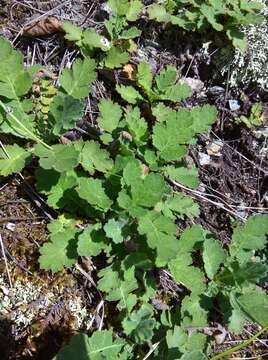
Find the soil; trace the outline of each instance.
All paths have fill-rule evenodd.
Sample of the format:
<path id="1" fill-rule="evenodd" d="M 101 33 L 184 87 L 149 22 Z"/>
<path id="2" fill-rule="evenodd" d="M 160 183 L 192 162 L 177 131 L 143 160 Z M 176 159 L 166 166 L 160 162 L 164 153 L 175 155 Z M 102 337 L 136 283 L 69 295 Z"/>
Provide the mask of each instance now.
<path id="1" fill-rule="evenodd" d="M 267 105 L 268 95 L 254 86 L 242 92 L 238 90 L 232 92 L 228 91 L 228 81 L 221 76 L 213 62 L 213 55 L 205 54 L 203 44 L 212 40 L 216 49 L 211 49 L 211 54 L 216 53 L 223 40 L 212 34 L 205 36 L 185 34 L 168 26 L 154 25 L 144 17 L 140 25 L 144 33 L 138 43 L 139 55 L 134 56 L 133 64 L 137 63 L 141 56 L 147 58 L 156 72 L 168 64 L 176 65 L 181 71 L 182 76 L 198 79 L 202 85 L 202 90 L 196 92 L 190 100 L 185 101 L 182 105 L 188 107 L 205 103 L 215 104 L 219 111 L 218 122 L 210 133 L 199 137 L 197 144 L 191 146 L 189 161 L 198 165 L 202 185 L 199 190 L 202 197 L 197 198 L 201 207 L 201 215 L 199 221 L 204 227 L 214 232 L 224 244 L 228 243 L 232 232 L 230 216 L 230 210 L 237 220 L 258 213 L 268 213 L 268 174 L 267 139 L 262 135 L 256 135 L 256 130 L 261 130 L 267 123 L 261 127 L 249 129 L 234 120 L 241 115 L 248 115 L 252 104 L 257 101 Z M 16 176 L 0 180 L 0 230 L 10 275 L 10 281 L 13 285 L 19 281 L 24 286 L 42 284 L 37 297 L 18 308 L 10 305 L 7 312 L 0 316 L 0 347 L 1 359 L 51 359 L 72 334 L 78 331 L 87 331 L 92 318 L 92 327 L 99 323 L 98 306 L 102 297 L 78 269 L 64 271 L 56 274 L 40 271 L 38 263 L 38 249 L 47 238 L 46 223 L 55 216 L 55 212 L 46 207 L 39 195 L 34 192 L 34 184 L 30 171 L 23 174 L 23 178 Z M 53 15 L 62 20 L 69 20 L 83 27 L 93 27 L 100 29 L 106 14 L 102 6 L 102 1 L 12 1 L 2 1 L 0 3 L 0 34 L 12 41 L 17 48 L 23 51 L 27 64 L 32 62 L 45 64 L 51 72 L 56 74 L 78 55 L 77 48 L 65 41 L 61 32 L 41 37 L 29 38 L 21 35 L 20 30 L 41 16 Z M 126 81 L 126 75 L 121 71 L 100 73 L 98 80 L 94 83 L 93 94 L 89 100 L 85 117 L 66 137 L 71 140 L 86 136 L 88 130 L 94 128 L 96 117 L 98 99 L 104 95 L 114 97 L 113 89 L 116 81 Z M 245 357 L 256 356 L 265 360 L 268 342 L 258 340 L 235 356 Z M 159 284 L 159 292 L 179 294 L 181 289 L 162 271 L 154 276 Z M 249 325 L 241 336 L 236 337 L 229 333 L 224 343 L 216 351 L 227 349 L 257 332 L 257 327 Z M 0 283 L 0 298 L 8 294 L 9 283 L 3 253 L 0 263 L 4 283 Z M 71 310 L 70 301 L 81 305 L 85 315 L 78 322 L 76 310 Z M 20 313 L 29 314 L 30 307 L 32 320 L 28 323 L 20 321 L 16 318 Z M 241 107 L 236 111 L 231 111 L 228 105 L 229 99 L 236 99 Z M 93 268 L 90 259 L 85 259 L 80 268 L 87 270 Z M 210 161 L 207 165 L 202 164 L 200 154 L 210 155 Z M 40 307 L 48 293 L 52 293 L 48 306 Z M 220 148 L 213 153 L 214 142 L 220 142 Z"/>

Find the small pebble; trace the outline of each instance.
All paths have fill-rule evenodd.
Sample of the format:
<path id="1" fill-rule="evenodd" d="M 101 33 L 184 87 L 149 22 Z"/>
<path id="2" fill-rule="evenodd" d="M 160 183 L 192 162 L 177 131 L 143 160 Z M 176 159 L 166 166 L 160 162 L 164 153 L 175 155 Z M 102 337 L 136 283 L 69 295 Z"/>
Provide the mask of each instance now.
<path id="1" fill-rule="evenodd" d="M 200 152 L 199 155 L 199 162 L 201 166 L 208 165 L 211 163 L 211 157 L 208 155 L 204 153 Z"/>
<path id="2" fill-rule="evenodd" d="M 230 99 L 228 102 L 230 110 L 232 111 L 236 111 L 240 109 L 241 106 L 240 105 L 238 101 L 233 99 Z"/>

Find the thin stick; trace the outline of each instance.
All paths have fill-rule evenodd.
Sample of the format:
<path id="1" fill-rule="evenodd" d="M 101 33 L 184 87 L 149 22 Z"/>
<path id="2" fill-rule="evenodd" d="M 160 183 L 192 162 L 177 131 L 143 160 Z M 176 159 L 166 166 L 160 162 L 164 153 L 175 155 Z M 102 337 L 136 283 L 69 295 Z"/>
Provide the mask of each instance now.
<path id="1" fill-rule="evenodd" d="M 144 360 L 148 359 L 151 354 L 153 353 L 158 346 L 160 342 L 156 342 L 158 343 L 153 344 L 151 349 L 150 350 L 145 356 L 143 359 Z"/>
<path id="2" fill-rule="evenodd" d="M 171 180 L 170 179 L 171 184 L 175 185 L 176 186 L 189 192 L 195 196 L 212 204 L 224 210 L 234 216 L 238 218 L 242 221 L 244 222 L 245 220 L 246 219 L 235 212 L 230 209 L 227 208 L 223 205 L 222 204 L 212 200 L 203 195 L 201 192 L 191 189 L 175 181 Z"/>
<path id="3" fill-rule="evenodd" d="M 4 260 L 7 273 L 10 287 L 12 288 L 13 287 L 10 274 L 8 266 L 8 264 L 6 256 L 3 242 L 1 234 L 0 235 L 0 241 L 1 249 Z"/>

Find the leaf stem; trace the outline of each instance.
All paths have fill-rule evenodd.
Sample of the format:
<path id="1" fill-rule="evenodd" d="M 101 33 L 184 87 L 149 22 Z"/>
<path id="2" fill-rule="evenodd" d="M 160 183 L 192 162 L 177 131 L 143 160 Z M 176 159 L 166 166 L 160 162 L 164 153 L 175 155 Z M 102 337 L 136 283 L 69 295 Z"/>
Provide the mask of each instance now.
<path id="1" fill-rule="evenodd" d="M 227 350 L 218 354 L 211 358 L 211 360 L 219 360 L 225 358 L 225 357 L 230 355 L 235 352 L 238 351 L 247 346 L 256 339 L 264 332 L 267 330 L 268 330 L 268 325 L 263 328 L 257 333 L 242 343 Z"/>
<path id="2" fill-rule="evenodd" d="M 50 146 L 37 136 L 25 126 L 23 124 L 13 113 L 9 113 L 9 115 L 15 122 L 17 124 L 27 133 L 31 136 L 31 138 L 35 140 L 37 142 L 41 144 L 48 149 L 52 149 L 51 146 Z M 6 114 L 6 107 L 4 103 L 0 100 L 0 106 L 5 112 Z"/>

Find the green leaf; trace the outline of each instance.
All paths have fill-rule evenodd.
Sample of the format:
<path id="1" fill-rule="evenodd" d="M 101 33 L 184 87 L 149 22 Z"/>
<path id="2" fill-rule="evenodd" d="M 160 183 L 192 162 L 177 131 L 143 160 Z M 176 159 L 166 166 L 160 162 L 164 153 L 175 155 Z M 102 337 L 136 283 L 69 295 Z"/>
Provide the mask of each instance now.
<path id="1" fill-rule="evenodd" d="M 139 219 L 138 230 L 141 235 L 146 235 L 148 245 L 153 249 L 156 249 L 157 253 L 157 257 L 156 262 L 157 266 L 165 266 L 172 259 L 177 256 L 178 248 L 178 241 L 175 236 L 176 230 L 176 226 L 173 221 L 154 211 L 151 211 Z"/>
<path id="2" fill-rule="evenodd" d="M 107 53 L 107 55 L 104 60 L 104 62 L 105 66 L 111 69 L 118 68 L 129 61 L 129 56 L 127 52 L 125 51 L 120 50 L 118 47 L 113 46 Z"/>
<path id="3" fill-rule="evenodd" d="M 200 106 L 194 107 L 191 111 L 191 115 L 193 119 L 193 121 L 192 128 L 195 134 L 199 134 L 204 133 L 210 129 L 212 124 L 216 122 L 217 116 L 217 110 L 215 106 L 207 105 L 205 105 L 201 107 Z"/>
<path id="4" fill-rule="evenodd" d="M 39 157 L 39 163 L 42 168 L 47 169 L 53 169 L 59 172 L 69 171 L 76 167 L 78 164 L 79 157 L 79 153 L 72 144 L 68 145 L 58 144 L 54 145 L 49 149 L 45 148 L 43 145 L 37 144 L 34 149 L 34 154 Z"/>
<path id="5" fill-rule="evenodd" d="M 70 343 L 61 350 L 54 360 L 72 360 L 76 358 L 79 353 L 79 360 L 117 360 L 121 359 L 120 354 L 122 349 L 125 344 L 123 340 L 119 339 L 113 340 L 113 334 L 112 330 L 103 330 L 99 331 L 95 331 L 91 337 L 84 334 L 80 334 L 72 337 Z"/>
<path id="6" fill-rule="evenodd" d="M 144 180 L 140 180 L 131 186 L 131 193 L 132 197 L 136 204 L 149 208 L 154 206 L 158 202 L 160 201 L 162 197 L 166 190 L 165 182 L 162 176 L 158 174 L 151 173 L 145 177 Z"/>
<path id="7" fill-rule="evenodd" d="M 31 77 L 28 72 L 24 71 L 23 56 L 19 51 L 14 50 L 9 42 L 2 38 L 0 38 L 0 45 L 1 49 L 0 60 L 0 70 L 1 74 L 0 85 L 0 95 L 11 100 L 19 100 L 19 96 L 20 97 L 28 93 L 31 87 L 32 83 Z"/>
<path id="8" fill-rule="evenodd" d="M 59 136 L 64 134 L 68 130 L 75 127 L 77 121 L 82 118 L 82 113 L 83 107 L 80 101 L 68 95 L 64 96 L 59 95 L 54 97 L 53 101 L 50 107 L 50 115 L 49 121 L 51 122 L 50 126 L 53 128 L 52 131 L 54 135 Z"/>
<path id="9" fill-rule="evenodd" d="M 190 227 L 186 228 L 181 235 L 179 241 L 179 252 L 182 253 L 191 252 L 195 250 L 196 243 L 197 244 L 202 243 L 205 239 L 206 232 L 202 227 L 201 225 L 197 225 L 195 224 Z"/>
<path id="10" fill-rule="evenodd" d="M 188 353 L 186 353 L 179 359 L 182 360 L 206 360 L 208 359 L 204 354 L 203 352 L 198 350 L 195 350 Z M 194 334 L 197 335 L 203 335 L 204 337 L 204 334 Z"/>
<path id="11" fill-rule="evenodd" d="M 139 85 L 145 89 L 147 91 L 145 92 L 150 92 L 152 87 L 152 84 L 153 76 L 151 68 L 149 64 L 144 62 L 140 62 L 138 65 L 138 69 L 137 78 Z"/>
<path id="12" fill-rule="evenodd" d="M 81 46 L 81 43 L 83 31 L 82 28 L 78 27 L 74 25 L 70 22 L 63 22 L 63 28 L 65 32 L 66 33 L 65 38 L 70 41 L 76 42 L 78 46 Z"/>
<path id="13" fill-rule="evenodd" d="M 204 249 L 203 256 L 204 266 L 207 276 L 211 279 L 212 279 L 219 269 L 220 265 L 225 261 L 226 257 L 226 253 L 223 249 L 219 241 L 216 240 L 212 238 L 206 238 L 204 242 Z"/>
<path id="14" fill-rule="evenodd" d="M 103 291 L 109 294 L 105 297 L 109 301 L 119 301 L 117 306 L 119 310 L 126 309 L 130 309 L 129 307 L 134 299 L 132 298 L 130 304 L 128 301 L 128 297 L 132 292 L 138 288 L 138 284 L 135 275 L 135 270 L 134 266 L 124 272 L 124 276 L 123 279 L 120 278 L 117 272 L 113 271 L 111 267 L 106 268 L 101 270 L 98 275 L 101 278 L 98 283 L 98 288 Z"/>
<path id="15" fill-rule="evenodd" d="M 245 224 L 239 225 L 234 228 L 230 249 L 230 253 L 232 257 L 236 257 L 240 258 L 243 257 L 243 252 L 246 250 L 261 250 L 265 247 L 266 239 L 266 234 L 268 234 L 268 215 L 258 215 L 249 217 Z"/>
<path id="16" fill-rule="evenodd" d="M 77 250 L 79 255 L 82 256 L 95 256 L 99 255 L 102 251 L 108 252 L 110 249 L 107 238 L 106 238 L 104 233 L 102 229 L 102 225 L 98 223 L 93 225 L 88 225 L 80 235 L 79 234 L 78 241 L 78 246 Z"/>
<path id="17" fill-rule="evenodd" d="M 177 83 L 177 71 L 175 67 L 171 66 L 167 66 L 167 68 L 161 71 L 159 75 L 155 77 L 157 87 L 155 91 L 162 98 L 160 99 L 169 100 L 175 102 L 179 101 L 190 96 L 192 92 L 190 87 L 186 84 L 181 83 Z"/>
<path id="18" fill-rule="evenodd" d="M 104 226 L 104 230 L 106 234 L 106 236 L 112 239 L 114 243 L 119 244 L 117 243 L 121 243 L 124 241 L 124 237 L 122 233 L 122 230 L 125 224 L 125 222 L 123 221 L 117 221 L 113 219 L 110 219 Z"/>
<path id="19" fill-rule="evenodd" d="M 77 244 L 76 235 L 79 231 L 71 225 L 60 231 L 55 232 L 57 233 L 52 233 L 50 237 L 50 241 L 44 244 L 40 249 L 40 254 L 39 261 L 41 269 L 50 270 L 53 272 L 61 271 L 65 266 L 67 267 L 71 266 L 77 261 L 76 242 Z"/>
<path id="20" fill-rule="evenodd" d="M 178 132 L 174 132 L 174 130 L 171 126 L 158 123 L 153 127 L 153 132 L 152 139 L 154 147 L 158 150 L 158 154 L 161 159 L 168 161 L 178 160 L 182 157 L 187 154 L 187 150 L 185 147 L 180 145 L 179 140 L 177 136 Z M 181 133 L 183 135 L 183 129 Z"/>
<path id="21" fill-rule="evenodd" d="M 120 120 L 122 116 L 122 111 L 120 107 L 117 103 L 114 103 L 110 100 L 106 99 L 102 99 L 99 104 L 100 115 L 101 115 L 98 119 L 99 126 L 104 130 L 108 132 L 108 133 L 112 133 L 118 126 Z"/>
<path id="22" fill-rule="evenodd" d="M 128 29 L 123 31 L 122 32 L 119 36 L 119 39 L 123 39 L 126 40 L 135 38 L 141 35 L 141 31 L 135 27 L 132 27 Z"/>
<path id="23" fill-rule="evenodd" d="M 239 295 L 236 300 L 242 310 L 246 316 L 248 318 L 264 327 L 268 325 L 268 297 L 266 293 L 260 289 L 249 289 L 244 291 L 243 295 Z"/>
<path id="24" fill-rule="evenodd" d="M 79 178 L 78 184 L 79 182 L 79 184 L 76 190 L 80 198 L 84 199 L 85 200 L 91 205 L 97 209 L 101 210 L 105 212 L 108 211 L 112 204 L 112 202 L 106 194 L 101 180 L 97 179 L 89 178 Z"/>
<path id="25" fill-rule="evenodd" d="M 124 16 L 127 12 L 129 9 L 129 0 L 108 0 L 108 4 L 109 4 L 114 14 L 117 15 Z"/>
<path id="26" fill-rule="evenodd" d="M 191 327 L 204 327 L 208 326 L 208 305 L 205 298 L 201 295 L 192 294 L 189 296 L 185 296 L 181 304 L 181 310 L 182 326 L 186 328 Z"/>
<path id="27" fill-rule="evenodd" d="M 90 50 L 94 49 L 95 48 L 99 48 L 104 51 L 109 51 L 111 47 L 111 45 L 107 38 L 103 37 L 105 36 L 100 35 L 94 30 L 91 28 L 87 28 L 89 29 L 84 30 L 82 40 L 82 45 Z"/>
<path id="28" fill-rule="evenodd" d="M 135 88 L 131 86 L 117 85 L 116 84 L 116 89 L 117 91 L 121 96 L 124 100 L 131 104 L 136 104 L 138 100 L 142 100 L 143 98 L 137 90 L 135 90 Z"/>
<path id="29" fill-rule="evenodd" d="M 25 166 L 31 155 L 30 153 L 22 148 L 16 144 L 12 145 L 4 145 L 4 147 L 0 149 L 0 175 L 3 176 L 7 176 L 21 171 Z"/>
<path id="30" fill-rule="evenodd" d="M 236 29 L 228 29 L 226 32 L 226 33 L 228 37 L 232 42 L 234 47 L 240 49 L 241 51 L 245 51 L 247 48 L 247 46 L 248 44 L 246 35 L 242 32 Z"/>
<path id="31" fill-rule="evenodd" d="M 150 341 L 153 336 L 153 331 L 157 324 L 155 320 L 152 316 L 153 312 L 151 305 L 147 304 L 143 304 L 139 310 L 133 312 L 129 318 L 125 318 L 122 323 L 125 333 L 133 338 L 136 343 L 140 344 Z"/>
<path id="32" fill-rule="evenodd" d="M 153 4 L 149 6 L 147 10 L 149 15 L 149 18 L 152 20 L 156 20 L 159 22 L 169 22 L 171 18 L 170 16 L 163 5 Z"/>
<path id="33" fill-rule="evenodd" d="M 126 17 L 128 21 L 137 21 L 140 14 L 142 10 L 143 5 L 142 4 L 141 0 L 131 0 L 130 2 L 126 13 Z"/>
<path id="34" fill-rule="evenodd" d="M 80 99 L 85 97 L 89 95 L 90 89 L 90 84 L 96 79 L 95 66 L 95 61 L 89 58 L 83 59 L 85 60 L 78 59 L 75 61 L 71 69 L 64 69 L 60 77 L 60 84 L 67 94 L 71 96 L 76 99 Z"/>
<path id="35" fill-rule="evenodd" d="M 177 282 L 183 284 L 187 288 L 192 291 L 192 293 L 198 294 L 202 294 L 206 288 L 205 283 L 205 279 L 204 275 L 200 269 L 191 265 L 192 263 L 192 259 L 190 255 L 186 253 L 182 256 L 181 252 L 177 258 L 170 261 L 169 264 L 169 268 L 171 273 Z"/>
<path id="36" fill-rule="evenodd" d="M 168 218 L 175 219 L 176 217 L 181 218 L 185 216 L 192 218 L 199 216 L 200 212 L 198 204 L 195 202 L 193 200 L 190 196 L 180 193 L 175 193 L 166 200 L 161 206 L 161 210 L 165 216 L 170 217 Z"/>
<path id="37" fill-rule="evenodd" d="M 66 191 L 70 190 L 68 189 L 73 189 L 77 184 L 77 174 L 73 171 L 69 171 L 71 172 L 62 173 L 58 181 L 55 185 L 51 187 L 50 191 L 46 194 L 48 195 L 47 200 L 47 204 L 52 207 L 56 209 L 64 206 L 66 201 L 63 199 Z"/>
<path id="38" fill-rule="evenodd" d="M 147 124 L 144 118 L 141 118 L 140 110 L 137 106 L 133 108 L 128 108 L 125 115 L 125 120 L 127 124 L 129 133 L 130 133 L 134 141 L 137 145 L 139 145 L 146 142 L 147 128 Z"/>
<path id="39" fill-rule="evenodd" d="M 181 166 L 181 167 L 168 166 L 164 168 L 164 171 L 165 175 L 183 185 L 193 189 L 195 189 L 199 186 L 198 172 L 197 168 L 193 167 L 190 169 Z"/>
<path id="40" fill-rule="evenodd" d="M 111 158 L 110 160 L 109 153 L 105 150 L 100 148 L 100 144 L 92 140 L 90 141 L 85 141 L 82 150 L 80 153 L 80 162 L 84 169 L 90 172 L 90 173 L 94 173 L 95 170 L 105 173 L 109 171 L 113 168 L 113 162 Z"/>

